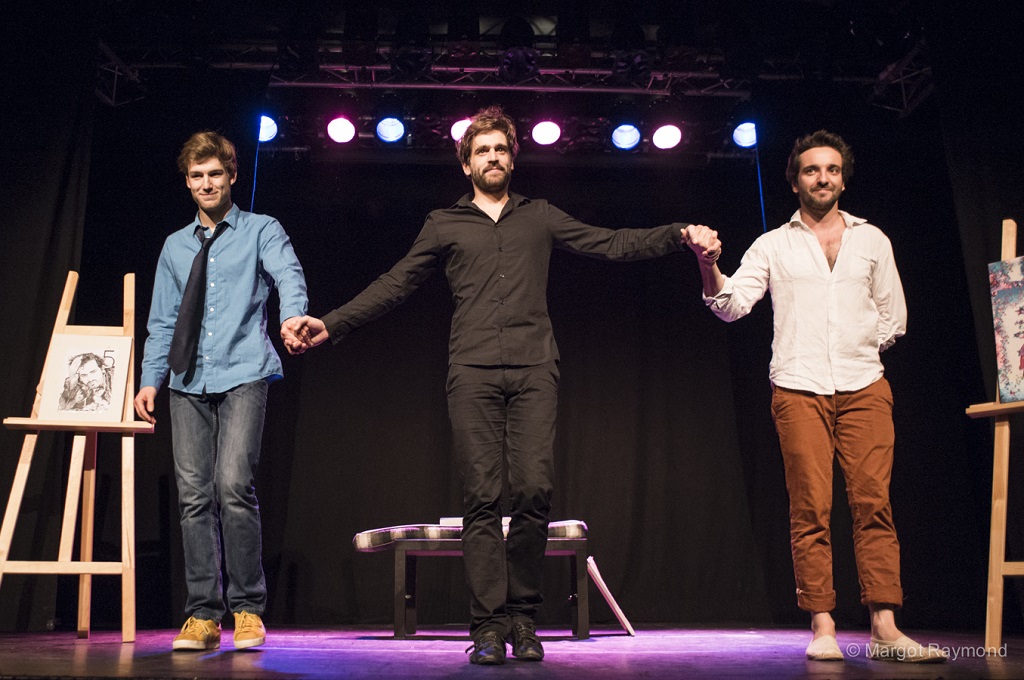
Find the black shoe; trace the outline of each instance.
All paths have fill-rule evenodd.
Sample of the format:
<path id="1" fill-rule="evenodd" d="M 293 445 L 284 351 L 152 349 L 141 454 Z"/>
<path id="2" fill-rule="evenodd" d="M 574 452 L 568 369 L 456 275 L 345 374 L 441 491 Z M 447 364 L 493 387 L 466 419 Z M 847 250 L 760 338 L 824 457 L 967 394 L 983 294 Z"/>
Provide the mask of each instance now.
<path id="1" fill-rule="evenodd" d="M 475 637 L 473 646 L 466 649 L 467 653 L 471 650 L 469 658 L 470 663 L 481 665 L 501 665 L 505 663 L 506 657 L 506 650 L 505 643 L 495 631 L 486 631 Z"/>
<path id="2" fill-rule="evenodd" d="M 544 652 L 542 644 L 536 634 L 536 626 L 531 620 L 513 621 L 511 636 L 512 654 L 518 659 L 524 661 L 541 661 L 544 657 Z"/>

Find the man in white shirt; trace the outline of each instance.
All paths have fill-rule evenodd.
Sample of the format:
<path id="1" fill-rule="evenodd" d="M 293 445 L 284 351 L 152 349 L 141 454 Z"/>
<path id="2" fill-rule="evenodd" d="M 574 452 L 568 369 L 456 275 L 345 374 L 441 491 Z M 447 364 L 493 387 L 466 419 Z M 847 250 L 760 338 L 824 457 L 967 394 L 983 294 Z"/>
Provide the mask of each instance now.
<path id="1" fill-rule="evenodd" d="M 812 640 L 805 653 L 810 660 L 843 660 L 830 611 L 835 608 L 830 535 L 833 459 L 837 454 L 846 480 L 854 527 L 854 544 L 863 603 L 871 612 L 870 657 L 909 662 L 942 662 L 948 657 L 937 646 L 924 647 L 902 634 L 895 624 L 894 609 L 902 605 L 898 542 L 892 518 L 889 490 L 894 444 L 891 392 L 878 355 L 906 332 L 906 305 L 890 242 L 877 227 L 838 209 L 838 200 L 853 171 L 853 158 L 849 147 L 838 135 L 822 130 L 796 140 L 787 167 L 787 176 L 800 208 L 786 224 L 759 237 L 747 251 L 733 277 L 724 277 L 715 263 L 721 245 L 716 232 L 705 227 L 689 226 L 690 243 L 700 262 L 705 302 L 717 316 L 729 322 L 741 318 L 770 290 L 774 309 L 773 357 L 770 366 L 773 418 L 779 435 L 790 502 L 791 538 L 798 606 L 811 613 Z"/>

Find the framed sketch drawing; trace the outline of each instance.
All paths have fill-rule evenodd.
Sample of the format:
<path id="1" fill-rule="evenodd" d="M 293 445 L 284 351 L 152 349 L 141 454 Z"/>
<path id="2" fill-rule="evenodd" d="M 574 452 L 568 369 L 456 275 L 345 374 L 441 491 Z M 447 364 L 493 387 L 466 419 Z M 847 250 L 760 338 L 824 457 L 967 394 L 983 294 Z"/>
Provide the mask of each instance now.
<path id="1" fill-rule="evenodd" d="M 41 420 L 68 420 L 99 423 L 121 422 L 122 418 L 132 344 L 132 337 L 64 334 L 58 334 L 53 337 L 51 353 L 48 357 L 39 414 Z"/>
<path id="2" fill-rule="evenodd" d="M 1006 403 L 1024 400 L 1024 257 L 988 264 L 997 357 L 999 396 L 1001 402 Z"/>

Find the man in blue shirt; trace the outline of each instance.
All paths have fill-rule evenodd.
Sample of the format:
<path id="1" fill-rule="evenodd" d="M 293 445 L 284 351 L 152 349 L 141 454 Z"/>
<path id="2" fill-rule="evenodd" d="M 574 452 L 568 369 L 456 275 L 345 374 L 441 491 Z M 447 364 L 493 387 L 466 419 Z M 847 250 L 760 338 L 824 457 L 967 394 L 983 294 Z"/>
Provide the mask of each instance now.
<path id="1" fill-rule="evenodd" d="M 174 649 L 208 650 L 220 646 L 220 620 L 229 608 L 235 619 L 234 645 L 237 649 L 263 645 L 266 633 L 261 619 L 268 599 L 261 561 L 261 526 L 254 481 L 261 447 L 268 383 L 282 377 L 282 365 L 267 333 L 267 300 L 272 286 L 278 286 L 281 320 L 304 315 L 308 307 L 304 275 L 283 227 L 273 218 L 241 211 L 231 201 L 231 188 L 238 176 L 234 144 L 215 132 L 198 132 L 186 142 L 177 161 L 199 210 L 195 221 L 166 238 L 158 263 L 142 367 L 141 387 L 133 403 L 139 416 L 152 424 L 155 395 L 169 373 L 173 449 L 188 590 L 186 609 L 189 618 L 172 644 Z M 228 579 L 226 605 L 221 582 L 222 559 Z"/>

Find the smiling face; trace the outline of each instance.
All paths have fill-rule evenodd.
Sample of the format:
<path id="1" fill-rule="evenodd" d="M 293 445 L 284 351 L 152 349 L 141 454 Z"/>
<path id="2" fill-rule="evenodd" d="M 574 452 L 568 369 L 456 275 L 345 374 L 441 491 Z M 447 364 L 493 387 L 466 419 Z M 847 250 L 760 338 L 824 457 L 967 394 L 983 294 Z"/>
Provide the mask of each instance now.
<path id="1" fill-rule="evenodd" d="M 843 179 L 842 157 L 839 151 L 831 147 L 813 147 L 799 155 L 799 169 L 792 185 L 793 191 L 798 194 L 801 208 L 819 214 L 827 213 L 835 207 L 845 187 Z"/>
<path id="2" fill-rule="evenodd" d="M 477 134 L 472 140 L 468 164 L 463 162 L 463 171 L 472 181 L 476 191 L 493 195 L 500 195 L 506 192 L 514 165 L 506 134 L 500 131 L 491 131 Z"/>
<path id="3" fill-rule="evenodd" d="M 186 183 L 201 213 L 201 219 L 206 225 L 206 220 L 202 218 L 204 214 L 213 223 L 206 226 L 213 226 L 220 222 L 231 207 L 231 188 L 237 177 L 228 173 L 220 159 L 214 157 L 210 157 L 191 164 L 186 174 Z"/>

